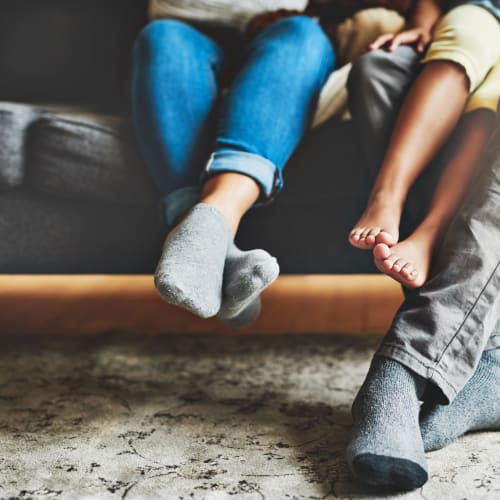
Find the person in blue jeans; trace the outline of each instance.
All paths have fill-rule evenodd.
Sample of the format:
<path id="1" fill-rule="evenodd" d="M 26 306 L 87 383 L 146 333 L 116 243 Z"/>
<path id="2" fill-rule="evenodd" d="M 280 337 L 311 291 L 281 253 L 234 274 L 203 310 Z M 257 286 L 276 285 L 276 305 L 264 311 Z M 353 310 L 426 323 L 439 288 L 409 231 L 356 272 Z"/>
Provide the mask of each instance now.
<path id="1" fill-rule="evenodd" d="M 162 298 L 203 318 L 215 316 L 231 326 L 241 326 L 255 320 L 260 310 L 260 292 L 278 277 L 279 269 L 276 260 L 263 250 L 240 251 L 233 242 L 242 216 L 254 205 L 270 202 L 283 187 L 283 168 L 309 125 L 321 88 L 334 67 L 335 55 L 329 40 L 315 20 L 299 14 L 274 21 L 236 51 L 234 44 L 220 44 L 211 36 L 211 28 L 196 28 L 185 22 L 172 19 L 158 19 L 146 26 L 137 39 L 133 52 L 132 105 L 133 120 L 142 154 L 162 197 L 166 222 L 173 228 L 167 236 L 155 275 L 155 285 Z"/>

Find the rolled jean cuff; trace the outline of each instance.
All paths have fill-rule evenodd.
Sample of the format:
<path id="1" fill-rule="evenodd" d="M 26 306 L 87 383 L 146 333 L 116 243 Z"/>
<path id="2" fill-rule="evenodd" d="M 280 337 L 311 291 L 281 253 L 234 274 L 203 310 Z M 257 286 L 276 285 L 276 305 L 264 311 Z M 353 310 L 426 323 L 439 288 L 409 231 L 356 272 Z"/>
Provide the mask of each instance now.
<path id="1" fill-rule="evenodd" d="M 167 225 L 171 226 L 175 224 L 176 220 L 199 201 L 201 191 L 200 186 L 191 186 L 178 189 L 164 196 L 161 201 L 163 218 Z"/>
<path id="2" fill-rule="evenodd" d="M 282 189 L 283 183 L 281 172 L 271 161 L 259 155 L 251 153 L 239 151 L 230 151 L 222 150 L 212 154 L 205 168 L 204 175 L 205 178 L 210 177 L 216 174 L 226 172 L 231 172 L 243 174 L 251 178 L 260 186 L 263 200 L 265 202 L 269 201 Z"/>

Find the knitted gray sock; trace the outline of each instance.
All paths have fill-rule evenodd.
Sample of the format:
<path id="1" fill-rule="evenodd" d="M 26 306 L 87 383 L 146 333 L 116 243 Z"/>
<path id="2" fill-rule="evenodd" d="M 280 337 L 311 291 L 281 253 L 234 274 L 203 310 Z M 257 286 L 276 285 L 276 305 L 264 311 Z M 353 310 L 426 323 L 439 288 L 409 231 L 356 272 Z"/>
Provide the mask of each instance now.
<path id="1" fill-rule="evenodd" d="M 242 251 L 234 243 L 229 249 L 226 259 L 224 274 L 223 296 L 222 305 L 217 316 L 225 325 L 236 327 L 245 326 L 256 319 L 260 311 L 260 300 L 256 302 L 261 292 L 279 276 L 279 266 L 275 258 L 265 251 L 260 249 L 248 251 Z"/>
<path id="2" fill-rule="evenodd" d="M 169 303 L 179 306 L 204 319 L 216 315 L 221 305 L 224 264 L 232 238 L 230 229 L 223 215 L 216 209 L 208 204 L 198 203 L 188 212 L 186 216 L 168 235 L 165 241 L 162 254 L 155 273 L 155 285 L 162 298 Z"/>
<path id="3" fill-rule="evenodd" d="M 353 435 L 347 450 L 347 459 L 349 467 L 356 478 L 365 483 L 378 486 L 388 486 L 408 490 L 422 486 L 428 479 L 427 467 L 418 419 L 420 407 L 419 398 L 423 391 L 425 382 L 398 362 L 382 357 L 376 356 L 373 361 L 366 379 L 354 401 L 352 409 L 353 421 Z"/>
<path id="4" fill-rule="evenodd" d="M 228 327 L 233 328 L 242 328 L 249 325 L 255 321 L 260 314 L 261 310 L 261 300 L 259 296 L 257 296 L 240 312 L 236 316 L 224 318 L 224 317 L 217 316 L 221 323 Z"/>
<path id="5" fill-rule="evenodd" d="M 421 415 L 421 430 L 426 452 L 443 448 L 467 432 L 485 430 L 500 430 L 500 349 L 484 351 L 477 369 L 472 377 L 450 405 L 445 406 L 437 405 L 431 408 L 423 408 Z"/>

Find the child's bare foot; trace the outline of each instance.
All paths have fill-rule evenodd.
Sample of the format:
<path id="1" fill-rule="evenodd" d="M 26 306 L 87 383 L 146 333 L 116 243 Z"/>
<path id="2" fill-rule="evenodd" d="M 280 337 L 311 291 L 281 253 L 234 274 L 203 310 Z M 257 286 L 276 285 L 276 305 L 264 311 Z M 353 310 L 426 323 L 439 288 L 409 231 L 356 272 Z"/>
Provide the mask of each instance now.
<path id="1" fill-rule="evenodd" d="M 398 242 L 399 234 L 399 225 L 401 214 L 401 210 L 396 204 L 390 203 L 385 200 L 379 201 L 375 200 L 369 202 L 368 206 L 358 222 L 349 235 L 349 242 L 354 246 L 361 249 L 373 249 L 375 245 L 381 243 L 390 247 L 394 245 Z"/>
<path id="2" fill-rule="evenodd" d="M 409 288 L 420 288 L 426 281 L 428 276 L 432 255 L 432 246 L 423 238 L 416 238 L 412 235 L 407 239 L 391 247 L 383 243 L 377 244 L 374 248 L 373 252 L 377 268 L 382 272 Z"/>

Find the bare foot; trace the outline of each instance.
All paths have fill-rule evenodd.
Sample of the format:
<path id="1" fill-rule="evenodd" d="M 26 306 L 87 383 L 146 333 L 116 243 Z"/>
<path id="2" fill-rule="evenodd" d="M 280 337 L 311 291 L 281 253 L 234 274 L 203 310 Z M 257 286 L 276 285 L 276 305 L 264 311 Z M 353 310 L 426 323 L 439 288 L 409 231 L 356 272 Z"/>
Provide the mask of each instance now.
<path id="1" fill-rule="evenodd" d="M 376 244 L 384 244 L 390 247 L 394 245 L 398 242 L 399 234 L 399 225 L 401 214 L 401 210 L 397 205 L 383 201 L 370 201 L 364 213 L 349 235 L 349 242 L 355 247 L 366 250 L 373 249 Z"/>
<path id="2" fill-rule="evenodd" d="M 382 272 L 409 288 L 419 288 L 426 282 L 429 272 L 432 255 L 432 246 L 425 239 L 412 238 L 413 235 L 407 239 L 391 247 L 383 243 L 375 245 L 373 252 L 376 266 Z"/>

